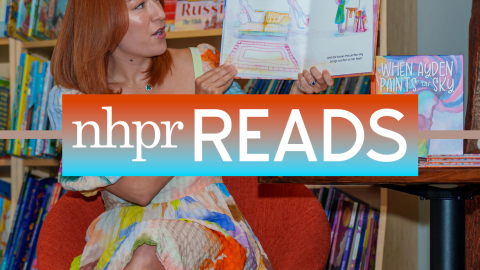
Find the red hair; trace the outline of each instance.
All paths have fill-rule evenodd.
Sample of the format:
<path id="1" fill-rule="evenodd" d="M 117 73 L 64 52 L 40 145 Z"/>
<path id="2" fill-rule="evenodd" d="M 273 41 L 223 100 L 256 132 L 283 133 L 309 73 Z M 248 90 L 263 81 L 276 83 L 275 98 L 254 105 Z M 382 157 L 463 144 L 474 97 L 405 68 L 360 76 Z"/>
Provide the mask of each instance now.
<path id="1" fill-rule="evenodd" d="M 56 83 L 66 88 L 78 90 L 86 94 L 111 94 L 116 93 L 107 86 L 108 70 L 108 56 L 114 52 L 128 30 L 129 22 L 128 12 L 125 0 L 69 0 L 67 6 L 64 22 L 51 60 L 51 72 Z M 167 50 L 163 55 L 153 57 L 149 67 L 145 72 L 149 85 L 159 85 L 165 77 L 167 72 L 171 71 L 172 57 Z"/>

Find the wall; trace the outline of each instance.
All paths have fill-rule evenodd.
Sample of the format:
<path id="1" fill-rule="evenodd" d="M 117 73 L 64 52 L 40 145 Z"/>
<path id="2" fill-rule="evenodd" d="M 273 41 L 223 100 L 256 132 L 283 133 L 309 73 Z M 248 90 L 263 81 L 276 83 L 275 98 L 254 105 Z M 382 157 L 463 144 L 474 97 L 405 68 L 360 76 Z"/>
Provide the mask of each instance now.
<path id="1" fill-rule="evenodd" d="M 468 67 L 468 44 L 469 22 L 471 16 L 472 0 L 417 0 L 417 55 L 431 55 L 454 54 L 464 55 L 464 66 L 465 70 L 464 77 L 464 84 L 465 90 L 467 89 Z M 466 103 L 467 95 L 463 95 L 465 100 L 464 104 L 466 109 Z"/>
<path id="2" fill-rule="evenodd" d="M 471 14 L 472 0 L 417 0 L 417 55 L 431 55 L 454 54 L 464 55 L 464 88 L 467 92 L 468 64 L 468 47 L 469 25 Z M 419 201 L 419 205 L 418 212 L 419 216 L 418 233 L 418 270 L 429 270 L 429 216 L 430 214 L 428 201 Z M 466 108 L 467 95 L 464 95 L 464 104 Z"/>

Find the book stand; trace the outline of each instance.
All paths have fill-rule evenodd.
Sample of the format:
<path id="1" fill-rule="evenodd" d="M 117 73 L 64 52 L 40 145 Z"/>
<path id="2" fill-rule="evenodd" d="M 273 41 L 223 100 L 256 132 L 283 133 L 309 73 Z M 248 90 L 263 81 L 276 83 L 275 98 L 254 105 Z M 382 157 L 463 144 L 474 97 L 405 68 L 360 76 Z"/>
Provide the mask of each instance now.
<path id="1" fill-rule="evenodd" d="M 259 177 L 259 183 L 288 183 L 318 185 L 332 184 L 337 185 L 348 184 L 363 185 L 370 184 L 418 196 L 422 199 L 427 199 L 431 201 L 430 208 L 430 269 L 441 270 L 450 270 L 465 269 L 465 200 L 480 194 L 480 168 L 419 168 L 419 177 L 413 177 L 346 177 L 342 176 L 326 177 Z M 430 186 L 432 184 L 457 184 L 462 186 L 446 189 Z"/>

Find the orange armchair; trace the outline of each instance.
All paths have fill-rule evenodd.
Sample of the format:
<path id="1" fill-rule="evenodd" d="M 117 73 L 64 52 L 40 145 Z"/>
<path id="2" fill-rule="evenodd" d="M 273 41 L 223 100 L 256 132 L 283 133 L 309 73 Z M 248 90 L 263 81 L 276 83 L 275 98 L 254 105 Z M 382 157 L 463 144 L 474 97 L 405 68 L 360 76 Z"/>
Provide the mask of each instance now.
<path id="1" fill-rule="evenodd" d="M 328 221 L 320 203 L 304 185 L 288 184 L 257 184 L 257 177 L 224 177 L 224 181 L 229 191 L 255 233 L 276 270 L 289 270 L 293 269 L 312 270 L 323 269 L 327 262 L 330 246 L 330 229 Z M 86 198 L 76 192 L 67 192 L 52 209 L 45 220 L 39 237 L 37 252 L 38 265 L 40 270 L 55 269 L 69 269 L 72 259 L 81 254 L 85 245 L 85 235 L 89 224 L 105 210 L 100 196 Z"/>

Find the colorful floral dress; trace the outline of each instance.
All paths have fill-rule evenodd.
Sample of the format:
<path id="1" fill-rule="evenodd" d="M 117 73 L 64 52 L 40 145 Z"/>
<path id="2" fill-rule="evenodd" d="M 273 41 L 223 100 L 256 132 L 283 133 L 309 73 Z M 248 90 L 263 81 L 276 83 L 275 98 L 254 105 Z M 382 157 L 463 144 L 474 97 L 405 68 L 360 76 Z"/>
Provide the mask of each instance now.
<path id="1" fill-rule="evenodd" d="M 62 176 L 60 167 L 59 180 L 63 187 L 69 190 L 79 191 L 86 196 L 92 196 L 100 191 L 105 205 L 106 211 L 94 220 L 87 230 L 86 245 L 82 255 L 77 257 L 72 263 L 71 269 L 123 269 L 130 260 L 135 249 L 143 244 L 156 246 L 156 255 L 167 270 L 214 269 L 234 270 L 273 269 L 262 247 L 220 177 L 174 177 L 154 198 L 149 205 L 142 207 L 126 201 L 105 190 L 105 187 L 114 183 L 121 177 L 98 176 L 94 177 L 70 177 Z M 219 61 L 219 52 L 209 45 L 203 44 L 192 50 L 197 77 L 202 74 L 197 73 L 199 65 L 205 72 L 217 66 Z M 62 126 L 61 119 L 62 115 L 61 98 L 62 94 L 80 94 L 79 91 L 56 87 L 50 92 L 48 112 L 53 129 L 61 130 Z M 227 93 L 243 93 L 238 84 L 234 83 Z"/>

